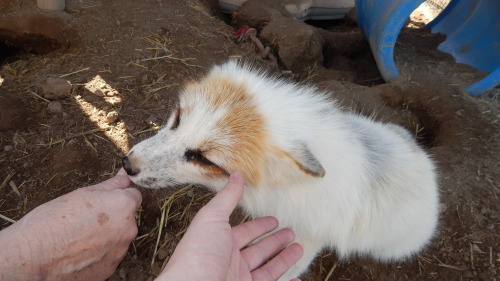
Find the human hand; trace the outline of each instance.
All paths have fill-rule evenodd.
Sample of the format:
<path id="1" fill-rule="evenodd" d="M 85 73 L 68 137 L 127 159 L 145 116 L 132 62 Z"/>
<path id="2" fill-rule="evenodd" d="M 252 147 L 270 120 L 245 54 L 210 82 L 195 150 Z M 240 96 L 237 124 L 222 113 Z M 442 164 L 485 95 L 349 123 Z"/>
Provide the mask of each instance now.
<path id="1" fill-rule="evenodd" d="M 81 188 L 41 205 L 33 210 L 17 222 L 0 232 L 0 280 L 103 280 L 111 276 L 127 251 L 129 244 L 135 237 L 138 231 L 134 213 L 140 205 L 142 198 L 140 192 L 134 188 L 128 188 L 130 180 L 122 168 L 116 176 L 106 181 L 93 186 Z"/>
<path id="2" fill-rule="evenodd" d="M 294 233 L 288 229 L 283 229 L 269 236 L 254 244 L 247 246 L 251 242 L 278 227 L 278 221 L 272 217 L 266 217 L 254 220 L 231 228 L 229 221 L 229 216 L 235 208 L 243 193 L 243 179 L 240 173 L 235 173 L 230 176 L 229 181 L 223 189 L 205 206 L 198 212 L 173 254 L 165 268 L 156 281 L 199 280 L 222 281 L 254 280 L 259 281 L 276 280 L 292 266 L 304 254 L 301 246 L 295 243 L 288 246 L 294 239 Z M 279 252 L 271 261 L 267 261 Z"/>

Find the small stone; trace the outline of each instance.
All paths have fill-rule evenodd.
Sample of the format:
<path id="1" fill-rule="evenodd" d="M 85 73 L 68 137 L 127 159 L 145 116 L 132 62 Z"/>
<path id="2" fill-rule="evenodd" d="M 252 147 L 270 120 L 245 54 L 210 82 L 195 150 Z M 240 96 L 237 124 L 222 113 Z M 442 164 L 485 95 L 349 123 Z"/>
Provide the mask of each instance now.
<path id="1" fill-rule="evenodd" d="M 72 86 L 70 82 L 64 79 L 57 77 L 49 77 L 39 82 L 38 85 L 42 92 L 42 95 L 46 98 L 63 98 L 68 96 L 71 94 Z"/>
<path id="2" fill-rule="evenodd" d="M 164 260 L 168 255 L 168 251 L 164 248 L 160 248 L 162 249 L 159 249 L 157 253 L 157 258 L 160 260 Z"/>
<path id="3" fill-rule="evenodd" d="M 9 152 L 13 150 L 14 147 L 11 145 L 6 145 L 5 147 L 4 145 L 4 150 L 5 152 Z"/>
<path id="4" fill-rule="evenodd" d="M 475 245 L 477 244 L 472 244 L 472 250 L 479 253 L 486 253 L 480 249 L 479 246 Z"/>
<path id="5" fill-rule="evenodd" d="M 95 94 L 94 95 L 102 97 L 103 95 L 104 97 L 104 94 L 102 90 L 98 89 L 97 89 L 91 93 Z"/>
<path id="6" fill-rule="evenodd" d="M 194 195 L 194 191 L 195 190 L 191 189 L 186 193 L 187 197 L 192 198 Z"/>
<path id="7" fill-rule="evenodd" d="M 490 208 L 484 207 L 482 207 L 480 211 L 481 214 L 485 216 L 489 215 L 491 213 L 489 209 Z"/>
<path id="8" fill-rule="evenodd" d="M 145 122 L 149 125 L 154 124 L 157 120 L 158 118 L 156 116 L 152 115 L 150 115 L 146 120 Z"/>
<path id="9" fill-rule="evenodd" d="M 113 111 L 109 112 L 106 116 L 106 122 L 109 123 L 113 123 L 117 120 L 119 116 L 117 112 L 116 111 Z"/>
<path id="10" fill-rule="evenodd" d="M 121 267 L 123 268 L 120 268 L 119 273 L 120 278 L 123 278 L 121 279 L 126 280 L 127 274 L 128 273 L 126 268 L 125 267 Z"/>
<path id="11" fill-rule="evenodd" d="M 447 205 L 443 203 L 442 202 L 439 206 L 439 210 L 441 214 L 445 213 L 447 209 Z"/>
<path id="12" fill-rule="evenodd" d="M 161 272 L 161 268 L 162 264 L 158 262 L 155 262 L 151 267 L 151 271 L 154 275 L 158 276 Z"/>
<path id="13" fill-rule="evenodd" d="M 48 111 L 52 113 L 61 113 L 62 111 L 62 104 L 58 101 L 53 101 L 49 103 L 47 109 L 48 107 Z"/>

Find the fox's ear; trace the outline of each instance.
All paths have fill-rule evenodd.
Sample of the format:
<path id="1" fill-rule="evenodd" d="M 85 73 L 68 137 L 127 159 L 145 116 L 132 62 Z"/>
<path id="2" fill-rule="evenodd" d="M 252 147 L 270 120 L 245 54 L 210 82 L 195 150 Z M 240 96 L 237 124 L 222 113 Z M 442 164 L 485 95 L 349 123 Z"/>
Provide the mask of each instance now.
<path id="1" fill-rule="evenodd" d="M 325 170 L 321 164 L 304 143 L 295 143 L 292 148 L 283 149 L 278 147 L 272 147 L 271 151 L 268 155 L 267 167 L 263 172 L 263 176 L 267 184 L 271 186 L 295 183 L 299 182 L 311 177 L 320 178 L 325 176 Z"/>
<path id="2" fill-rule="evenodd" d="M 306 145 L 302 143 L 298 143 L 289 151 L 289 156 L 299 168 L 299 169 L 308 174 L 314 177 L 325 177 L 325 171 L 322 165 L 317 159 L 310 151 Z"/>

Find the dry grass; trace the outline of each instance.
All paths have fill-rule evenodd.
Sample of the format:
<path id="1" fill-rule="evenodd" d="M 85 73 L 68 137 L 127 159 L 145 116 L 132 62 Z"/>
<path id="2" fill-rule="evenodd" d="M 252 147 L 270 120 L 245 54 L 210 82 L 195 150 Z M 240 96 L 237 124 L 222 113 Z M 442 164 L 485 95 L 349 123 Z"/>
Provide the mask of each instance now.
<path id="1" fill-rule="evenodd" d="M 161 208 L 161 215 L 159 224 L 157 228 L 158 228 L 158 233 L 152 259 L 151 260 L 151 264 L 153 264 L 155 259 L 160 241 L 161 235 L 164 228 L 166 228 L 169 221 L 169 217 L 170 209 L 174 200 L 183 195 L 190 189 L 192 188 L 192 185 L 187 185 L 166 198 Z"/>
<path id="2" fill-rule="evenodd" d="M 74 138 L 87 135 L 97 133 L 95 132 L 100 132 L 108 130 L 113 128 L 113 126 L 106 126 L 102 128 L 97 128 L 79 133 L 71 134 L 70 135 L 60 139 L 52 141 L 52 139 L 49 143 L 41 144 L 45 146 L 50 146 L 65 142 L 66 141 L 71 139 Z"/>
<path id="3" fill-rule="evenodd" d="M 11 223 L 15 223 L 16 221 L 1 214 L 0 213 L 0 218 L 5 220 Z"/>
<path id="4" fill-rule="evenodd" d="M 10 171 L 6 178 L 5 178 L 0 186 L 0 190 L 2 190 L 10 181 L 10 179 L 17 173 L 14 171 Z"/>

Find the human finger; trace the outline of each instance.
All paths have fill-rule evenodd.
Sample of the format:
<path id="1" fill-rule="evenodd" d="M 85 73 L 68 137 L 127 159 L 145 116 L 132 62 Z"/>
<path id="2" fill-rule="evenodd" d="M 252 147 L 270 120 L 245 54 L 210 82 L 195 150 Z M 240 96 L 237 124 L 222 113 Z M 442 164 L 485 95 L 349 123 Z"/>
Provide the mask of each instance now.
<path id="1" fill-rule="evenodd" d="M 135 202 L 135 209 L 139 208 L 142 202 L 142 195 L 138 189 L 134 188 L 127 188 L 122 190 Z"/>
<path id="2" fill-rule="evenodd" d="M 243 193 L 243 187 L 244 183 L 243 176 L 238 172 L 233 172 L 230 176 L 228 181 L 221 191 L 219 191 L 214 198 L 207 203 L 202 209 L 204 212 L 211 211 L 220 212 L 228 218 L 235 208 L 237 204 L 241 198 Z"/>
<path id="3" fill-rule="evenodd" d="M 121 168 L 115 176 L 105 181 L 95 185 L 91 187 L 91 189 L 110 190 L 121 189 L 125 189 L 129 187 L 131 182 L 130 179 L 123 168 Z"/>
<path id="4" fill-rule="evenodd" d="M 250 271 L 252 271 L 260 266 L 264 263 L 271 257 L 290 244 L 294 239 L 294 233 L 289 229 L 281 229 L 281 230 L 271 235 L 241 251 L 242 256 L 248 264 Z"/>
<path id="5" fill-rule="evenodd" d="M 131 182 L 131 181 L 124 168 L 122 167 L 112 179 L 115 179 L 117 182 L 118 183 L 114 186 L 111 187 L 122 189 L 128 188 L 130 186 Z"/>
<path id="6" fill-rule="evenodd" d="M 289 246 L 267 263 L 261 267 L 251 272 L 254 281 L 265 281 L 276 280 L 280 277 L 302 257 L 303 253 L 303 248 L 299 244 L 295 243 Z"/>
<path id="7" fill-rule="evenodd" d="M 265 234 L 277 228 L 279 224 L 278 220 L 273 217 L 263 217 L 252 220 L 236 226 L 232 228 L 233 238 L 238 248 L 243 248 L 251 242 Z"/>

